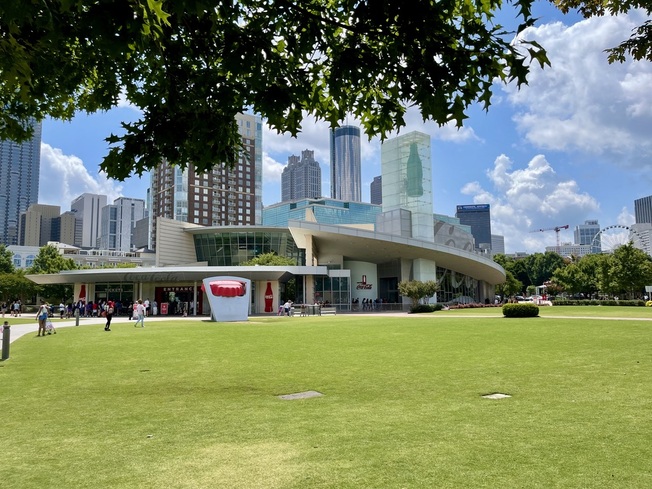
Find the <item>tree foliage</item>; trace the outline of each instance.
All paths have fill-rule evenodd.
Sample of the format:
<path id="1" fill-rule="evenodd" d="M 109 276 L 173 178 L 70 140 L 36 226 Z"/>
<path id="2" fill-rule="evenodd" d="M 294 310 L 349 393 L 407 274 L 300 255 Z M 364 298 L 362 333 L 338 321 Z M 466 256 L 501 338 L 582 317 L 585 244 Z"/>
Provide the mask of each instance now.
<path id="1" fill-rule="evenodd" d="M 234 120 L 235 114 L 250 110 L 262 116 L 273 129 L 296 136 L 306 113 L 337 127 L 349 114 L 358 119 L 368 136 L 382 136 L 405 125 L 404 116 L 407 106 L 418 105 L 424 120 L 462 125 L 468 107 L 477 101 L 486 109 L 491 103 L 493 81 L 525 83 L 531 63 L 549 64 L 544 50 L 534 41 L 513 41 L 516 34 L 535 22 L 531 14 L 532 0 L 513 1 L 519 25 L 515 33 L 496 23 L 495 12 L 505 6 L 501 0 L 414 0 L 408 3 L 396 0 L 308 0 L 304 1 L 222 0 L 56 0 L 44 2 L 9 0 L 0 2 L 0 139 L 24 140 L 31 134 L 24 121 L 49 117 L 67 120 L 80 110 L 90 113 L 112 109 L 123 97 L 143 113 L 139 121 L 123 124 L 124 133 L 106 138 L 112 146 L 100 167 L 119 181 L 157 166 L 163 158 L 184 168 L 191 161 L 199 172 L 220 164 L 234 164 L 243 148 Z"/>
<path id="2" fill-rule="evenodd" d="M 29 269 L 29 273 L 34 274 L 48 274 L 57 273 L 63 270 L 74 270 L 79 268 L 71 258 L 66 258 L 60 254 L 56 247 L 49 245 L 47 245 L 40 248 L 38 254 L 35 258 L 32 265 Z"/>
<path id="3" fill-rule="evenodd" d="M 8 274 L 13 273 L 15 269 L 13 261 L 13 253 L 9 250 L 8 250 L 4 244 L 0 244 L 0 273 Z"/>
<path id="4" fill-rule="evenodd" d="M 402 281 L 398 283 L 398 290 L 401 296 L 405 296 L 411 299 L 413 305 L 419 304 L 421 301 L 433 296 L 439 290 L 439 283 L 436 281 L 424 281 L 426 282 L 412 280 L 414 281 Z"/>
<path id="5" fill-rule="evenodd" d="M 609 272 L 610 281 L 609 285 L 613 293 L 633 299 L 641 296 L 646 285 L 652 285 L 652 259 L 644 252 L 634 247 L 632 242 L 616 248 L 611 256 Z"/>
<path id="6" fill-rule="evenodd" d="M 241 266 L 295 266 L 296 264 L 295 260 L 291 258 L 280 256 L 272 252 L 260 254 L 249 260 L 240 263 Z"/>
<path id="7" fill-rule="evenodd" d="M 26 278 L 23 270 L 18 269 L 10 273 L 0 273 L 0 301 L 9 301 L 19 299 L 24 303 L 28 302 L 29 299 L 36 295 L 38 288 L 36 284 L 30 280 Z"/>
<path id="8" fill-rule="evenodd" d="M 514 276 L 509 270 L 506 270 L 506 278 L 505 282 L 496 286 L 495 290 L 496 294 L 500 295 L 503 299 L 509 297 L 519 294 L 523 289 L 523 283 L 517 280 Z"/>
<path id="9" fill-rule="evenodd" d="M 39 252 L 28 272 L 31 274 L 51 274 L 58 273 L 65 270 L 74 270 L 79 268 L 72 259 L 63 257 L 54 246 L 48 245 L 40 248 Z M 45 285 L 38 288 L 38 293 L 50 302 L 55 302 L 71 300 L 73 293 L 73 286 L 62 284 L 60 285 Z"/>
<path id="10" fill-rule="evenodd" d="M 635 9 L 643 9 L 649 17 L 652 12 L 652 0 L 551 0 L 562 12 L 567 13 L 572 10 L 577 10 L 586 18 L 597 16 L 623 14 Z M 630 37 L 615 47 L 606 50 L 608 54 L 609 63 L 620 62 L 625 62 L 628 54 L 635 60 L 645 60 L 652 61 L 652 20 L 646 20 L 643 24 L 634 29 Z"/>
<path id="11" fill-rule="evenodd" d="M 531 286 L 539 286 L 550 280 L 556 270 L 561 267 L 565 266 L 564 259 L 558 253 L 548 251 L 544 253 L 536 253 L 529 256 L 525 259 Z"/>

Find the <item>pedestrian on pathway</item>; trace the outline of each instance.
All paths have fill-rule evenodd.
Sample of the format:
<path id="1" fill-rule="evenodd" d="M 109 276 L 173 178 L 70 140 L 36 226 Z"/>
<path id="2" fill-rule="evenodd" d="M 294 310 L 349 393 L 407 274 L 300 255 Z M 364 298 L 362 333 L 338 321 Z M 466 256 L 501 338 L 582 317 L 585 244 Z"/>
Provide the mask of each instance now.
<path id="1" fill-rule="evenodd" d="M 139 299 L 136 307 L 137 319 L 137 320 L 134 326 L 137 327 L 139 322 L 141 323 L 141 327 L 145 328 L 144 327 L 145 309 L 142 299 Z"/>
<path id="2" fill-rule="evenodd" d="M 105 304 L 106 320 L 105 331 L 111 331 L 110 327 L 112 318 L 114 314 L 115 310 L 115 305 L 113 301 L 107 301 Z"/>
<path id="3" fill-rule="evenodd" d="M 38 331 L 37 336 L 45 336 L 46 332 L 46 322 L 48 319 L 48 306 L 46 302 L 42 302 L 37 313 L 36 318 L 38 321 Z"/>

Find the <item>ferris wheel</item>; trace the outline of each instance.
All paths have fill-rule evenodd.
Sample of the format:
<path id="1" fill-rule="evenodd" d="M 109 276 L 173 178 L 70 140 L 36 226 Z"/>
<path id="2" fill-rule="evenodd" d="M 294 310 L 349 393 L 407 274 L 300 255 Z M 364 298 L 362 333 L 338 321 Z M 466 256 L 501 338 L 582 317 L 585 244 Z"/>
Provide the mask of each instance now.
<path id="1" fill-rule="evenodd" d="M 627 244 L 631 241 L 634 247 L 642 250 L 644 246 L 643 240 L 639 234 L 628 226 L 624 225 L 611 225 L 600 230 L 595 236 L 592 241 L 591 246 L 595 248 L 600 249 L 602 253 L 612 253 L 619 247 Z"/>

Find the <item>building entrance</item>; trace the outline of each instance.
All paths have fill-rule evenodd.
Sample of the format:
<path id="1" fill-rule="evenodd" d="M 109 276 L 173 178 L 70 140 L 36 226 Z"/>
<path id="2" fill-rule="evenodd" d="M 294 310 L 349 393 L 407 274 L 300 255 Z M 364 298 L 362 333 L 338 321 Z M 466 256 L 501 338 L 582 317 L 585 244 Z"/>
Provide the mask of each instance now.
<path id="1" fill-rule="evenodd" d="M 158 304 L 158 313 L 161 315 L 194 315 L 195 311 L 193 303 L 194 295 L 194 286 L 169 286 L 167 287 L 155 287 L 155 299 Z M 202 310 L 203 294 L 199 288 L 197 290 L 197 310 L 200 315 Z"/>

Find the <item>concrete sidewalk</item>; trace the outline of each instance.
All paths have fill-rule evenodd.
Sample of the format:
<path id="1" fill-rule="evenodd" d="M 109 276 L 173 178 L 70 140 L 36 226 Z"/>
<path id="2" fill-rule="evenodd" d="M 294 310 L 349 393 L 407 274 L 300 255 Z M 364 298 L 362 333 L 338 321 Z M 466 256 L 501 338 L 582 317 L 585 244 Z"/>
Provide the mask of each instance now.
<path id="1" fill-rule="evenodd" d="M 10 325 L 10 343 L 12 343 L 22 336 L 37 333 L 38 329 L 38 322 L 36 319 L 31 323 L 12 325 L 11 317 L 6 317 L 0 320 L 0 326 L 4 321 L 8 321 Z M 190 316 L 186 317 L 178 316 L 151 316 L 145 318 L 145 323 L 162 321 L 179 320 L 209 320 L 209 316 Z M 106 323 L 106 319 L 101 317 L 93 317 L 87 318 L 83 317 L 79 319 L 79 326 L 88 326 L 95 325 L 103 327 Z M 53 323 L 55 329 L 71 327 L 76 327 L 76 319 L 67 319 L 61 320 L 55 317 Z M 128 323 L 133 324 L 135 320 L 130 320 L 126 315 L 112 318 L 112 325 Z M 0 335 L 0 346 L 2 343 L 2 335 Z M 22 316 L 22 318 L 27 318 L 30 316 Z"/>

